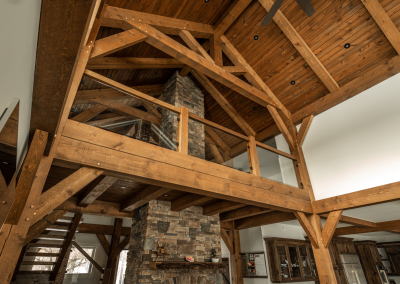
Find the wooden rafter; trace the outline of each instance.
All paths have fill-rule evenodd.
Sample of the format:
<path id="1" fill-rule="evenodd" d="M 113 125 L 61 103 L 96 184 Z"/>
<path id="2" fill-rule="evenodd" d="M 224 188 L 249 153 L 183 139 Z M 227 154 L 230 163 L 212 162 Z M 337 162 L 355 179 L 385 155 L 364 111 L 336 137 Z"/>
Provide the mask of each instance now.
<path id="1" fill-rule="evenodd" d="M 278 127 L 289 146 L 289 148 L 294 152 L 296 147 L 295 142 L 289 130 L 284 122 L 280 116 L 275 108 L 270 106 L 267 106 L 268 109 L 270 113 Z"/>
<path id="2" fill-rule="evenodd" d="M 375 223 L 377 227 L 368 227 L 370 228 L 364 227 L 356 226 L 337 228 L 334 233 L 334 235 L 339 235 L 358 234 L 374 232 L 385 231 L 398 230 L 400 226 L 400 220 L 393 220 L 395 221 L 391 221 L 381 222 Z"/>
<path id="3" fill-rule="evenodd" d="M 86 189 L 82 194 L 77 205 L 81 207 L 86 207 L 93 203 L 98 197 L 102 194 L 118 180 L 118 178 L 109 176 L 100 176 L 90 183 Z"/>
<path id="4" fill-rule="evenodd" d="M 362 0 L 362 2 L 383 32 L 398 54 L 400 54 L 400 32 L 399 30 L 390 18 L 378 0 Z"/>
<path id="5" fill-rule="evenodd" d="M 132 212 L 125 213 L 127 212 L 121 212 L 121 204 L 112 202 L 102 201 L 97 200 L 93 202 L 87 207 L 83 207 L 77 206 L 79 199 L 76 197 L 72 197 L 58 206 L 56 209 L 65 210 L 69 212 L 86 214 L 90 215 L 105 216 L 116 218 L 125 218 L 132 219 Z"/>
<path id="6" fill-rule="evenodd" d="M 50 212 L 55 209 L 68 199 L 103 173 L 104 171 L 99 169 L 88 167 L 83 167 L 72 174 L 45 192 L 41 195 L 37 206 L 35 212 L 36 213 L 32 219 L 32 223 L 36 222 L 45 216 Z"/>
<path id="7" fill-rule="evenodd" d="M 209 143 L 208 146 L 209 146 L 212 153 L 214 157 L 216 162 L 219 164 L 223 164 L 225 162 L 221 155 L 221 154 L 218 149 L 216 145 L 211 143 Z"/>
<path id="8" fill-rule="evenodd" d="M 231 221 L 245 218 L 262 214 L 267 213 L 272 211 L 274 210 L 253 206 L 246 206 L 241 208 L 234 210 L 226 212 L 220 214 L 220 221 L 223 222 Z"/>
<path id="9" fill-rule="evenodd" d="M 160 117 L 158 117 L 148 112 L 142 111 L 138 109 L 114 100 L 98 99 L 93 99 L 92 101 L 98 104 L 102 105 L 111 109 L 115 112 L 121 115 L 130 117 L 134 117 L 142 119 L 151 123 L 156 123 L 154 124 L 161 125 L 161 121 Z"/>
<path id="10" fill-rule="evenodd" d="M 256 134 L 255 132 L 248 124 L 238 113 L 233 107 L 215 87 L 208 79 L 206 76 L 199 72 L 192 69 L 191 72 L 194 76 L 207 91 L 217 102 L 235 122 L 243 131 L 246 135 L 251 136 L 255 136 Z"/>
<path id="11" fill-rule="evenodd" d="M 213 60 L 211 57 L 205 50 L 198 42 L 193 36 L 191 33 L 186 30 L 181 30 L 181 31 L 179 34 L 180 36 L 189 47 L 192 50 L 203 57 L 211 62 L 213 62 Z"/>
<path id="12" fill-rule="evenodd" d="M 118 99 L 129 98 L 130 96 L 117 90 L 110 88 L 103 89 L 83 90 L 77 92 L 74 104 L 81 104 L 90 102 L 90 100 L 95 99 L 114 99 L 114 100 Z M 164 90 L 164 83 L 159 85 L 134 86 L 129 87 L 143 93 L 152 97 L 162 95 Z"/>
<path id="13" fill-rule="evenodd" d="M 121 204 L 121 211 L 127 212 L 131 212 L 135 209 L 147 203 L 152 200 L 157 198 L 165 194 L 170 191 L 170 189 L 157 186 L 154 186 L 150 185 Z"/>
<path id="14" fill-rule="evenodd" d="M 377 226 L 376 223 L 369 221 L 356 218 L 347 216 L 341 215 L 340 220 L 341 223 L 353 225 L 363 227 L 368 227 L 373 228 Z M 329 215 L 328 213 L 326 214 L 320 214 L 321 218 L 326 219 L 327 219 Z"/>
<path id="15" fill-rule="evenodd" d="M 313 246 L 314 247 L 318 248 L 319 247 L 316 233 L 312 225 L 303 212 L 294 212 L 294 214 L 304 230 L 309 238 Z"/>
<path id="16" fill-rule="evenodd" d="M 108 37 L 100 39 L 94 42 L 94 46 L 90 56 L 91 59 L 102 57 L 118 51 L 125 48 L 132 46 L 145 40 L 147 37 L 141 33 L 133 29 L 133 30 L 124 31 L 118 34 L 112 35 Z"/>
<path id="17" fill-rule="evenodd" d="M 273 19 L 293 45 L 298 51 L 302 56 L 307 63 L 321 80 L 330 92 L 336 92 L 340 87 L 309 47 L 284 15 L 279 9 Z M 268 12 L 274 3 L 274 1 L 272 0 L 258 0 L 262 5 Z"/>
<path id="18" fill-rule="evenodd" d="M 110 251 L 110 247 L 109 243 L 106 238 L 104 234 L 96 234 L 96 235 L 104 250 L 109 257 Z M 113 230 L 114 230 L 113 226 L 112 229 Z M 111 235 L 113 234 L 111 233 L 110 233 Z"/>
<path id="19" fill-rule="evenodd" d="M 195 194 L 188 194 L 184 196 L 174 200 L 171 203 L 171 210 L 174 211 L 179 211 L 183 210 L 192 206 L 195 206 L 200 204 L 211 200 L 212 198 L 207 196 L 203 196 Z"/>
<path id="20" fill-rule="evenodd" d="M 16 197 L 16 180 L 17 172 L 15 172 L 8 186 L 6 184 L 4 178 L 3 179 L 0 194 L 0 199 L 2 203 L 1 207 L 0 208 L 0 231 L 4 224 L 12 207 Z M 2 175 L 0 171 L 0 175 L 2 178 Z"/>
<path id="21" fill-rule="evenodd" d="M 105 279 L 110 279 L 107 283 L 107 280 L 105 284 L 109 284 L 113 283 L 113 279 L 114 279 L 117 268 L 117 262 L 120 250 L 119 249 L 119 245 L 121 233 L 122 225 L 122 219 L 116 218 L 114 222 L 114 234 L 113 234 L 110 246 L 110 252 L 107 263 L 107 268 L 111 269 L 109 278 L 105 275 Z M 107 274 L 106 271 L 104 274 Z"/>
<path id="22" fill-rule="evenodd" d="M 195 38 L 210 38 L 214 33 L 214 28 L 210 25 L 187 21 L 151 14 L 149 14 L 121 8 L 109 6 L 106 11 L 102 23 L 103 26 L 121 28 L 125 30 L 130 29 L 130 25 L 126 21 L 146 24 L 150 25 L 166 34 L 175 35 L 179 35 L 181 30 L 186 30 L 192 33 Z"/>
<path id="23" fill-rule="evenodd" d="M 221 238 L 222 238 L 230 253 L 230 254 L 234 254 L 234 247 L 232 242 L 230 238 L 225 229 L 222 228 L 220 229 L 221 233 Z"/>
<path id="24" fill-rule="evenodd" d="M 152 69 L 175 68 L 182 68 L 185 66 L 181 62 L 173 58 L 149 58 L 119 57 L 102 57 L 93 59 L 88 61 L 87 69 L 141 69 Z"/>
<path id="25" fill-rule="evenodd" d="M 181 106 L 181 110 L 179 115 L 179 119 L 177 133 L 177 137 L 178 143 L 177 148 L 177 152 L 187 155 L 188 155 L 189 132 L 189 109 L 183 106 Z"/>
<path id="26" fill-rule="evenodd" d="M 107 107 L 99 104 L 96 104 L 94 105 L 88 109 L 73 117 L 72 120 L 84 123 L 93 118 L 99 114 L 107 109 Z"/>
<path id="27" fill-rule="evenodd" d="M 90 263 L 99 271 L 101 272 L 99 273 L 104 273 L 104 269 L 89 255 L 86 252 L 83 248 L 74 241 L 72 241 L 72 245 L 81 252 Z"/>
<path id="28" fill-rule="evenodd" d="M 270 97 L 266 94 L 237 78 L 223 69 L 206 60 L 201 56 L 168 37 L 159 31 L 145 24 L 140 24 L 136 22 L 128 21 L 132 26 L 134 28 L 148 36 L 146 42 L 195 69 L 204 74 L 213 78 L 217 81 L 229 87 L 235 91 L 264 106 L 268 105 L 272 105 L 278 108 L 285 113 L 286 116 L 290 116 L 289 112 L 281 106 L 278 106 L 279 102 Z"/>

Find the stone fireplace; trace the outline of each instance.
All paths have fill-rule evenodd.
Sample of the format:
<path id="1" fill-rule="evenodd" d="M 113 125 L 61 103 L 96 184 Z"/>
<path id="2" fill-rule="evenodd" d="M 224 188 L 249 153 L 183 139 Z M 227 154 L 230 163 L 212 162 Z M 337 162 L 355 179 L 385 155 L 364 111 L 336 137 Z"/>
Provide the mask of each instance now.
<path id="1" fill-rule="evenodd" d="M 178 212 L 172 211 L 170 202 L 164 201 L 154 200 L 136 210 L 131 232 L 131 239 L 129 247 L 125 280 L 125 284 L 151 283 L 160 284 L 223 284 L 222 269 L 197 269 L 193 270 L 183 269 L 151 269 L 149 266 L 151 261 L 156 261 L 157 255 L 152 251 L 157 249 L 159 245 L 167 244 L 166 248 L 169 254 L 164 257 L 160 257 L 157 261 L 164 262 L 171 262 L 184 261 L 185 256 L 192 256 L 196 262 L 211 262 L 211 249 L 215 249 L 219 258 L 221 255 L 221 241 L 219 215 L 207 216 L 203 216 L 201 207 L 191 207 Z"/>

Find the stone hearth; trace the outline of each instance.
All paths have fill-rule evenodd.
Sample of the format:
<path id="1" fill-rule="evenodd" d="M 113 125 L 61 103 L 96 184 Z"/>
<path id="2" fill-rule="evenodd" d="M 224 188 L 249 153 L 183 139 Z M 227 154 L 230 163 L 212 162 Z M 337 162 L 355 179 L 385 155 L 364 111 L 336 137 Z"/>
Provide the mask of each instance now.
<path id="1" fill-rule="evenodd" d="M 131 241 L 130 241 L 125 280 L 125 284 L 151 283 L 160 284 L 223 284 L 221 270 L 215 269 L 193 270 L 171 269 L 163 270 L 151 269 L 148 264 L 152 261 L 156 261 L 157 255 L 151 250 L 157 250 L 159 241 L 163 246 L 167 242 L 166 250 L 171 254 L 164 257 L 160 257 L 157 261 L 184 261 L 184 256 L 190 256 L 199 262 L 211 262 L 211 249 L 213 248 L 217 251 L 217 255 L 221 256 L 221 241 L 219 215 L 207 216 L 202 215 L 202 207 L 191 207 L 179 212 L 171 211 L 171 203 L 165 201 L 153 200 L 148 204 L 136 209 L 131 232 Z"/>

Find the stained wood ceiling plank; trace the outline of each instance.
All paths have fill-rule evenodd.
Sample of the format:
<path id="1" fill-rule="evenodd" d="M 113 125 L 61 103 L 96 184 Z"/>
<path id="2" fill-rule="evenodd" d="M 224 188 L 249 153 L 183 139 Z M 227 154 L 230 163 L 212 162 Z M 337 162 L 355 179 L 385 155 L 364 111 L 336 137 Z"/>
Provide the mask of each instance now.
<path id="1" fill-rule="evenodd" d="M 328 72 L 308 46 L 300 36 L 281 11 L 278 10 L 274 17 L 274 20 L 296 48 L 303 57 L 321 80 L 331 92 L 337 91 L 340 87 L 338 85 L 329 72 Z M 267 11 L 271 8 L 273 4 L 273 0 L 258 0 L 264 7 Z"/>
<path id="2" fill-rule="evenodd" d="M 228 29 L 236 20 L 240 15 L 248 6 L 252 1 L 250 0 L 237 0 L 232 3 L 228 13 L 218 25 L 216 25 L 215 32 L 215 34 L 224 34 Z"/>
<path id="3" fill-rule="evenodd" d="M 126 29 L 125 21 L 127 20 L 139 23 L 146 24 L 150 25 L 156 28 L 162 32 L 167 34 L 178 35 L 181 30 L 186 30 L 192 33 L 195 37 L 202 38 L 210 38 L 214 32 L 214 28 L 210 25 L 203 24 L 194 22 L 176 19 L 167 17 L 140 12 L 109 6 L 106 11 L 102 24 L 104 26 Z"/>
<path id="4" fill-rule="evenodd" d="M 399 55 L 400 53 L 400 32 L 381 5 L 378 0 L 362 0 L 362 2 L 368 10 L 374 19 L 393 46 Z"/>

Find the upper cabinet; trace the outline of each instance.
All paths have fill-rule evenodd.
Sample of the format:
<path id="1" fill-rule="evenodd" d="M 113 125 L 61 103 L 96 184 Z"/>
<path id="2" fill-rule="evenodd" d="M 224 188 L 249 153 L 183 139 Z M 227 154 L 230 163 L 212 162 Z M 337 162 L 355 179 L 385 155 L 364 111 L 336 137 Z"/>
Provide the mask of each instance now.
<path id="1" fill-rule="evenodd" d="M 268 252 L 268 261 L 271 280 L 273 282 L 283 283 L 292 282 L 313 281 L 318 280 L 318 276 L 311 244 L 305 241 L 289 239 L 275 238 L 266 238 L 265 241 Z"/>

